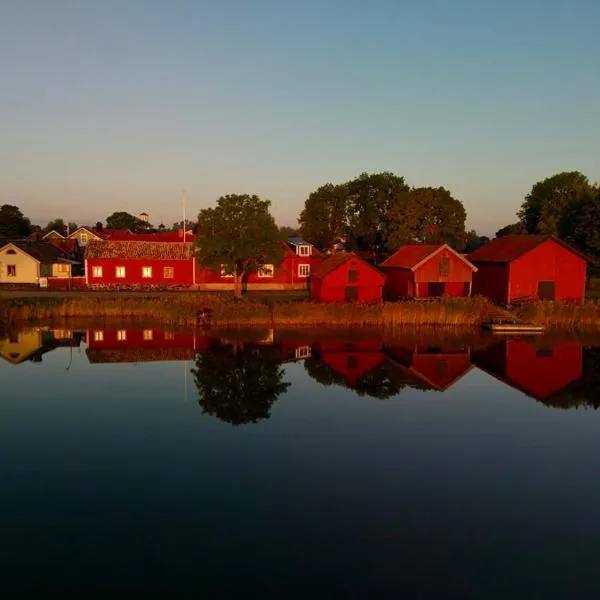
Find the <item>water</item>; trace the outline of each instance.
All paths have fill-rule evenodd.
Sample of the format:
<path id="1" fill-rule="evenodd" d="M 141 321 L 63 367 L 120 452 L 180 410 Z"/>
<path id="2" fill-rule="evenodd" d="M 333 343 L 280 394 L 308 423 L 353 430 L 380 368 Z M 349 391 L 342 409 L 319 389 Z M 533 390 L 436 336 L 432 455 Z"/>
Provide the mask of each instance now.
<path id="1" fill-rule="evenodd" d="M 0 342 L 2 397 L 0 405 L 0 572 L 5 598 L 53 591 L 107 594 L 113 591 L 169 593 L 174 597 L 325 598 L 598 598 L 597 541 L 600 531 L 600 480 L 597 466 L 600 454 L 600 350 L 575 339 L 511 339 L 471 336 L 441 338 L 418 332 L 390 340 L 372 332 L 360 335 L 263 332 L 206 335 L 129 326 L 123 329 L 93 328 L 79 331 L 41 329 L 15 333 Z"/>

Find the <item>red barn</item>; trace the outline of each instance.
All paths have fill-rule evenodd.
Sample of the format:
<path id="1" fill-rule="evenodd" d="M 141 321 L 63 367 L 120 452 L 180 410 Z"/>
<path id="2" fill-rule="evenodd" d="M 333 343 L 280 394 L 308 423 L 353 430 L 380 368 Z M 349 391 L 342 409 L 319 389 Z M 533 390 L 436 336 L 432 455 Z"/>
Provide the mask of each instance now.
<path id="1" fill-rule="evenodd" d="M 472 278 L 477 268 L 461 255 L 447 245 L 410 244 L 402 247 L 379 266 L 386 275 L 385 294 L 389 299 L 408 298 L 422 298 L 446 296 L 469 296 L 471 292 Z"/>
<path id="2" fill-rule="evenodd" d="M 579 302 L 584 299 L 587 280 L 587 263 L 586 258 L 562 241 L 552 236 L 512 235 L 496 239 L 478 249 L 469 256 L 469 260 L 478 267 L 473 280 L 473 293 L 485 296 L 496 303 L 510 304 L 516 301 L 537 299 L 542 300 L 555 300 L 569 302 Z"/>
<path id="3" fill-rule="evenodd" d="M 195 260 L 191 243 L 130 241 L 102 241 L 92 240 L 87 243 L 85 251 L 85 265 L 86 281 L 88 285 L 103 286 L 193 286 L 195 277 Z"/>
<path id="4" fill-rule="evenodd" d="M 339 253 L 329 257 L 313 272 L 311 280 L 311 300 L 318 302 L 354 302 L 369 303 L 382 302 L 382 291 L 385 280 L 385 275 L 353 253 Z"/>
<path id="5" fill-rule="evenodd" d="M 480 351 L 473 352 L 473 361 L 479 368 L 503 382 L 538 400 L 546 400 L 582 376 L 582 364 L 583 356 L 582 343 L 575 341 L 564 341 L 547 347 L 520 339 L 512 339 L 499 342 Z"/>

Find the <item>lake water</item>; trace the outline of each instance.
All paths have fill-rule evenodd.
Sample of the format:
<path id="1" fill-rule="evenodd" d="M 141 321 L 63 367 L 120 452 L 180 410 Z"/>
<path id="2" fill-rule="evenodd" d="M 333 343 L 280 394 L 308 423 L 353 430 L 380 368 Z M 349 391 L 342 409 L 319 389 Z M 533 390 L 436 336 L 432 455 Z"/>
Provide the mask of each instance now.
<path id="1" fill-rule="evenodd" d="M 407 332 L 391 339 L 370 331 L 356 334 L 267 331 L 205 334 L 127 325 L 119 329 L 97 326 L 75 330 L 42 328 L 12 333 L 0 342 L 2 397 L 0 405 L 0 566 L 3 597 L 19 598 L 28 593 L 71 592 L 107 594 L 115 590 L 213 598 L 599 598 L 600 476 L 600 349 L 576 339 L 506 338 Z"/>

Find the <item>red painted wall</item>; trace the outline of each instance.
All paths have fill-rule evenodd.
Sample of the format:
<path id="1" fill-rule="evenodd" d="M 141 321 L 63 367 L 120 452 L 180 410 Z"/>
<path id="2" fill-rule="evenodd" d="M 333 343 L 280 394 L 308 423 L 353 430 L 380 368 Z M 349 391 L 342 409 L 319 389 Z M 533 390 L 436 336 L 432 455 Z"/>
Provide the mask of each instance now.
<path id="1" fill-rule="evenodd" d="M 340 374 L 352 385 L 372 370 L 379 366 L 385 359 L 385 355 L 381 352 L 326 352 L 320 355 L 321 359 L 331 368 Z"/>
<path id="2" fill-rule="evenodd" d="M 56 277 L 52 278 L 48 278 L 48 287 L 54 289 L 68 289 L 81 288 L 86 286 L 86 282 L 85 277 L 61 278 Z"/>
<path id="3" fill-rule="evenodd" d="M 513 261 L 510 266 L 510 289 L 509 302 L 524 299 L 538 298 L 538 281 L 555 281 L 556 300 L 568 302 L 579 302 L 584 299 L 585 293 L 587 264 L 585 260 L 552 240 L 548 240 L 530 252 Z"/>
<path id="4" fill-rule="evenodd" d="M 166 332 L 159 328 L 155 329 L 151 327 L 143 328 L 115 328 L 105 329 L 101 326 L 87 330 L 87 346 L 91 349 L 126 349 L 155 348 L 185 348 L 201 350 L 207 348 L 210 338 L 187 331 Z M 126 340 L 118 340 L 118 330 L 126 331 Z M 144 331 L 152 331 L 152 339 L 144 339 Z M 102 332 L 102 340 L 96 340 L 95 332 Z"/>
<path id="5" fill-rule="evenodd" d="M 394 300 L 400 298 L 414 297 L 414 276 L 412 271 L 408 269 L 397 268 L 393 267 L 381 267 L 382 272 L 387 276 L 384 288 L 386 298 L 392 299 Z"/>
<path id="6" fill-rule="evenodd" d="M 341 265 L 333 271 L 329 273 L 319 282 L 315 277 L 311 283 L 311 300 L 318 302 L 346 302 L 345 291 L 347 287 L 357 287 L 357 302 L 364 303 L 370 303 L 381 302 L 385 275 L 358 258 L 352 258 Z M 358 278 L 351 283 L 348 279 L 348 273 L 351 269 L 358 271 Z"/>
<path id="7" fill-rule="evenodd" d="M 193 284 L 195 264 L 194 259 L 182 260 L 177 260 L 99 259 L 88 259 L 86 262 L 88 285 L 119 285 L 123 286 L 132 285 L 186 286 Z M 164 279 L 163 274 L 163 267 L 174 267 L 174 275 L 173 279 Z M 142 278 L 142 269 L 145 265 L 152 267 L 152 278 Z M 116 266 L 124 266 L 126 270 L 126 278 L 116 278 Z M 93 266 L 103 266 L 103 277 L 97 278 L 93 276 Z"/>
<path id="8" fill-rule="evenodd" d="M 473 263 L 478 267 L 478 271 L 473 274 L 473 282 L 472 295 L 481 295 L 486 297 L 494 302 L 501 304 L 506 304 L 510 301 L 508 299 L 509 277 L 509 265 L 505 263 L 478 263 Z"/>
<path id="9" fill-rule="evenodd" d="M 460 353 L 437 353 L 415 354 L 412 360 L 412 366 L 415 371 L 422 375 L 436 387 L 439 389 L 444 389 L 458 379 L 470 369 L 470 353 L 467 351 Z"/>

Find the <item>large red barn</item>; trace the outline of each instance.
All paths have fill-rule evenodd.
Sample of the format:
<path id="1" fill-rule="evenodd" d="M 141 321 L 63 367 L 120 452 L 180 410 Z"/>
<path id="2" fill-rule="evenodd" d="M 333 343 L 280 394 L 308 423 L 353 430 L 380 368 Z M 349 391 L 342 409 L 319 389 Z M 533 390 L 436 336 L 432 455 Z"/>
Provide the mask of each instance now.
<path id="1" fill-rule="evenodd" d="M 193 285 L 195 281 L 195 259 L 191 243 L 130 241 L 104 241 L 92 240 L 87 243 L 85 251 L 85 268 L 87 284 L 97 286 L 155 286 L 160 287 L 173 286 L 180 287 Z"/>
<path id="2" fill-rule="evenodd" d="M 587 280 L 587 262 L 584 256 L 559 239 L 551 236 L 525 235 L 511 235 L 493 240 L 469 255 L 469 260 L 479 268 L 473 278 L 473 294 L 483 295 L 495 302 L 505 304 L 531 299 L 579 302 L 584 299 Z"/>
<path id="3" fill-rule="evenodd" d="M 408 298 L 422 298 L 446 296 L 469 296 L 471 292 L 472 277 L 477 268 L 461 255 L 447 245 L 408 244 L 402 247 L 379 266 L 386 275 L 385 294 L 389 299 Z"/>
<path id="4" fill-rule="evenodd" d="M 339 253 L 329 257 L 314 271 L 311 280 L 311 300 L 318 302 L 354 302 L 369 303 L 382 302 L 382 291 L 385 280 L 385 275 L 353 253 Z"/>

